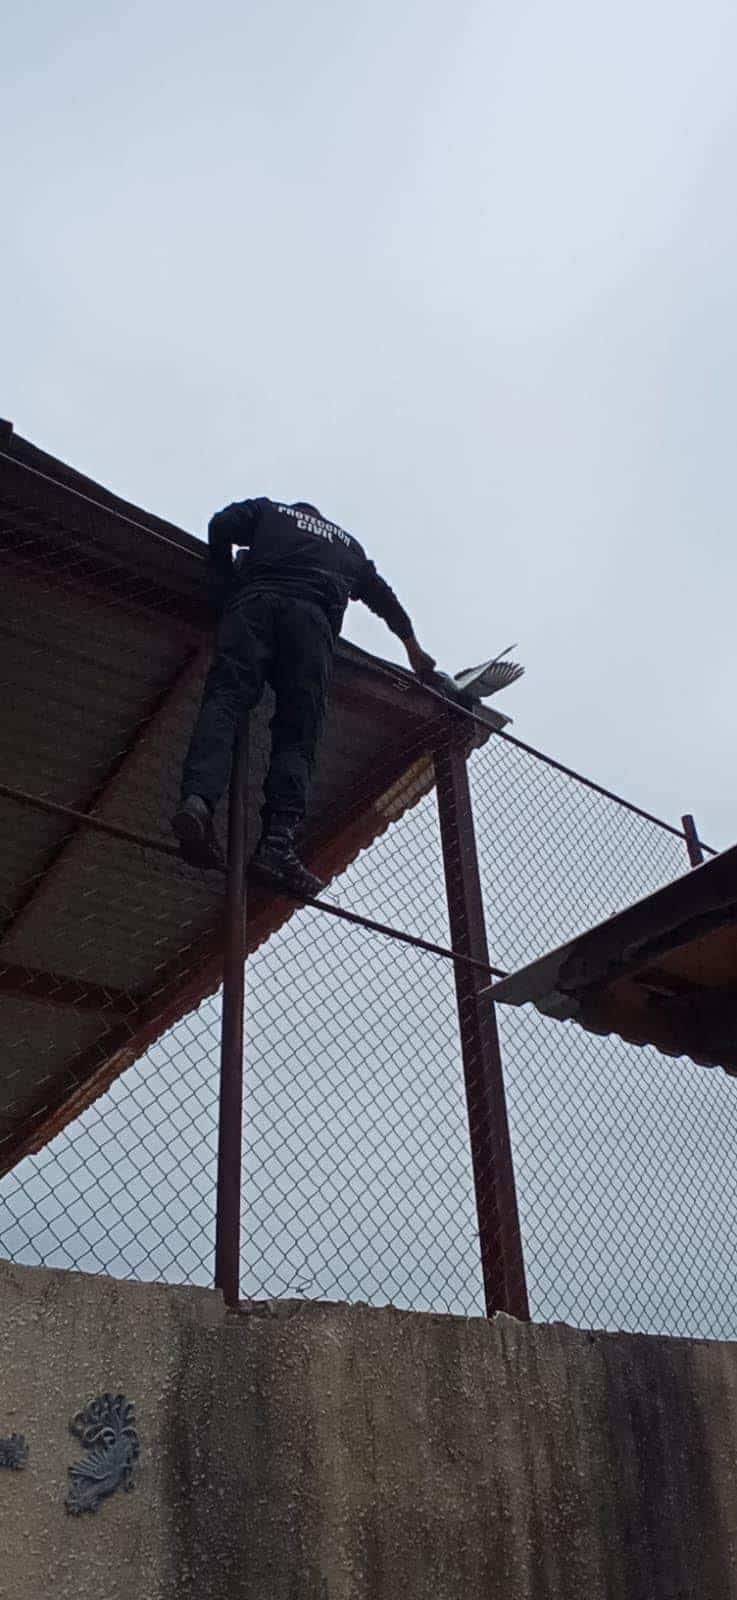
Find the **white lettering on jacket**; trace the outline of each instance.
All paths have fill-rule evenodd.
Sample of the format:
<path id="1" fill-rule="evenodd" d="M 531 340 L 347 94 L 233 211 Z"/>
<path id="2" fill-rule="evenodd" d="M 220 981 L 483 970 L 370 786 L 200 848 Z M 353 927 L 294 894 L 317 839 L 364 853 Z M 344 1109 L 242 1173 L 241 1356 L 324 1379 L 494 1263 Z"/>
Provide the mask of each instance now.
<path id="1" fill-rule="evenodd" d="M 349 547 L 352 541 L 349 536 L 338 526 L 287 505 L 277 504 L 277 510 L 281 513 L 297 520 L 297 524 L 301 531 L 307 531 L 314 535 L 325 539 L 332 543 L 336 538 L 342 543 Z"/>

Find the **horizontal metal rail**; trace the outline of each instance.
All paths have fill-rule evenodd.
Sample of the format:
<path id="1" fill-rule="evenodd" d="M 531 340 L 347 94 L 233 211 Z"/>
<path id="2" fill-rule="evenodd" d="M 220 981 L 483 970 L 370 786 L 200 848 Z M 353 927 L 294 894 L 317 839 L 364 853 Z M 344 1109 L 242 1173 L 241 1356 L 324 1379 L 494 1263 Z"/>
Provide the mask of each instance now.
<path id="1" fill-rule="evenodd" d="M 47 485 L 56 492 L 60 491 L 66 494 L 108 517 L 112 517 L 159 543 L 203 562 L 207 559 L 207 547 L 203 544 L 202 552 L 191 550 L 149 525 L 140 523 L 134 518 L 115 507 L 97 499 L 81 490 L 76 486 L 57 479 L 24 461 L 11 452 L 0 450 L 0 460 L 5 460 L 41 482 Z"/>
<path id="2" fill-rule="evenodd" d="M 683 828 L 679 828 L 616 793 L 502 729 L 492 729 L 484 716 L 452 699 L 421 679 L 417 679 L 419 685 L 425 693 L 455 715 L 465 719 L 508 743 L 533 756 L 544 764 L 619 805 L 680 839 L 687 841 L 687 836 Z M 375 662 L 374 668 L 391 679 L 406 681 L 400 669 L 392 669 L 388 664 Z M 700 839 L 701 848 L 713 855 L 721 853 Z"/>
<path id="3" fill-rule="evenodd" d="M 181 860 L 179 847 L 149 836 L 107 822 L 92 813 L 85 813 L 5 784 L 0 784 L 0 796 L 43 812 L 69 821 L 78 826 L 83 825 L 105 834 L 176 859 Z M 421 938 L 320 899 L 306 899 L 299 902 L 346 922 L 401 942 L 423 951 L 479 969 L 495 978 L 509 976 L 505 970 L 488 965 L 452 949 Z M 224 874 L 224 866 L 211 869 Z"/>
<path id="4" fill-rule="evenodd" d="M 499 969 L 454 950 L 407 933 L 319 899 L 308 899 L 302 903 L 340 919 L 402 942 L 426 952 L 459 962 L 467 966 L 491 973 L 496 976 L 508 975 Z"/>

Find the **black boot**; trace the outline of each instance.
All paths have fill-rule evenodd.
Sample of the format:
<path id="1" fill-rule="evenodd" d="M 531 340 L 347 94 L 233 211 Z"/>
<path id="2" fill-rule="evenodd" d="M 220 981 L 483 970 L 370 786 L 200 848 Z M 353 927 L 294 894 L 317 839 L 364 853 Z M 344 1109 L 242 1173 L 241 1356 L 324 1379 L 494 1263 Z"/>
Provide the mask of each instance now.
<path id="1" fill-rule="evenodd" d="M 193 795 L 183 800 L 172 821 L 172 827 L 180 842 L 180 851 L 183 858 L 188 864 L 202 868 L 224 868 L 224 858 L 215 831 L 211 810 L 206 801 L 199 796 Z"/>
<path id="2" fill-rule="evenodd" d="M 301 821 L 300 813 L 287 811 L 275 814 L 268 820 L 259 845 L 252 859 L 251 866 L 255 873 L 274 884 L 282 887 L 297 899 L 314 899 L 324 890 L 325 884 L 302 864 L 295 851 L 295 836 Z"/>

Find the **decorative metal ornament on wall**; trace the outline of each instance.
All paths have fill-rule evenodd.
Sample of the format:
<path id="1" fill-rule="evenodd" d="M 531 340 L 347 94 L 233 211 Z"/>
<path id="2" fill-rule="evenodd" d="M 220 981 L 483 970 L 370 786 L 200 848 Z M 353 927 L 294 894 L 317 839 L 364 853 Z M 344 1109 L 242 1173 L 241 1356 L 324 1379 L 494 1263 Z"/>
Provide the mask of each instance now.
<path id="1" fill-rule="evenodd" d="M 118 1486 L 130 1491 L 134 1485 L 134 1465 L 140 1453 L 140 1441 L 134 1422 L 134 1402 L 128 1401 L 123 1394 L 114 1395 L 106 1392 L 94 1400 L 73 1418 L 69 1428 L 87 1449 L 87 1454 L 68 1468 L 71 1481 L 65 1504 L 69 1512 L 76 1515 L 84 1511 L 96 1511 L 102 1499 L 113 1493 Z"/>
<path id="2" fill-rule="evenodd" d="M 12 1433 L 9 1437 L 0 1437 L 0 1468 L 6 1468 L 12 1470 L 22 1470 L 26 1466 L 29 1454 L 29 1447 L 23 1434 Z"/>

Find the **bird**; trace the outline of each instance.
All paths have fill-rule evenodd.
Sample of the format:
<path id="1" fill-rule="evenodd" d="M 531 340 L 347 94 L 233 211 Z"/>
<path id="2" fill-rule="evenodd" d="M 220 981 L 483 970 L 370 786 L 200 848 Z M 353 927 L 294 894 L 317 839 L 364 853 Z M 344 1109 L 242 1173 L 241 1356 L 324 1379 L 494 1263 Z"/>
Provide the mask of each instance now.
<path id="1" fill-rule="evenodd" d="M 495 657 L 475 667 L 466 668 L 454 675 L 454 681 L 458 689 L 471 694 L 476 698 L 488 698 L 518 680 L 524 674 L 524 667 L 517 663 L 502 659 L 517 646 L 511 645 Z"/>

